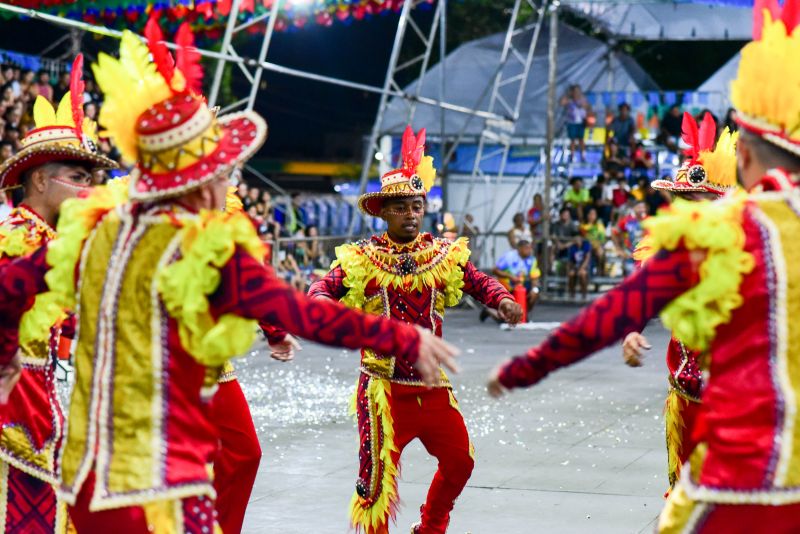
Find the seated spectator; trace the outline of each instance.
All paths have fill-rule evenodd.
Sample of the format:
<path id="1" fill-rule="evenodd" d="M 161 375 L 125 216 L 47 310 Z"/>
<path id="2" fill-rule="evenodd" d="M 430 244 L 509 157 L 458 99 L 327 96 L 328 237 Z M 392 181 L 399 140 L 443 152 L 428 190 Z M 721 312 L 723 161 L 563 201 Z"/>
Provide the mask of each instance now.
<path id="1" fill-rule="evenodd" d="M 622 177 L 617 177 L 612 185 L 612 207 L 617 211 L 626 205 L 630 196 L 630 189 L 626 180 Z"/>
<path id="2" fill-rule="evenodd" d="M 319 231 L 317 227 L 313 225 L 311 225 L 305 228 L 305 237 L 311 240 L 305 242 L 308 265 L 314 269 L 328 269 L 330 262 L 325 254 L 321 243 L 319 239 Z"/>
<path id="3" fill-rule="evenodd" d="M 92 102 L 99 105 L 102 101 L 102 97 L 100 92 L 93 78 L 87 76 L 85 80 L 84 101 L 86 103 Z"/>
<path id="4" fill-rule="evenodd" d="M 44 70 L 40 70 L 38 74 L 37 85 L 38 83 L 38 94 L 42 96 L 52 103 L 53 100 L 53 88 L 50 83 L 50 75 L 48 71 Z"/>
<path id="5" fill-rule="evenodd" d="M 643 178 L 647 178 L 649 182 L 649 170 L 654 168 L 655 164 L 649 151 L 646 150 L 642 142 L 637 142 L 633 155 L 631 163 L 632 171 L 632 176 L 634 179 Z"/>
<path id="6" fill-rule="evenodd" d="M 585 221 L 580 227 L 581 233 L 591 245 L 592 254 L 596 263 L 597 269 L 598 276 L 605 276 L 605 244 L 607 239 L 606 228 L 602 221 L 598 217 L 597 209 L 591 208 L 588 212 Z"/>
<path id="7" fill-rule="evenodd" d="M 537 300 L 539 292 L 538 281 L 541 275 L 536 258 L 533 253 L 532 242 L 522 239 L 517 242 L 516 248 L 507 252 L 500 257 L 492 272 L 506 288 L 513 293 L 515 288 L 520 285 L 526 288 L 528 315 L 532 311 Z M 491 316 L 497 320 L 496 311 L 485 308 L 481 313 L 480 320 L 484 321 L 487 317 Z"/>
<path id="8" fill-rule="evenodd" d="M 2 141 L 6 143 L 10 143 L 14 148 L 15 153 L 21 149 L 21 136 L 19 127 L 10 125 L 6 125 Z"/>
<path id="9" fill-rule="evenodd" d="M 479 235 L 480 231 L 478 226 L 475 224 L 473 214 L 467 213 L 464 217 L 464 221 L 462 226 L 460 235 L 469 239 L 472 239 Z"/>
<path id="10" fill-rule="evenodd" d="M 656 215 L 660 208 L 669 204 L 671 200 L 668 191 L 656 190 L 652 186 L 648 181 L 646 194 L 644 199 L 647 205 L 648 215 Z M 669 180 L 671 179 L 669 175 L 667 175 L 661 179 Z"/>
<path id="11" fill-rule="evenodd" d="M 97 103 L 93 102 L 89 102 L 84 105 L 84 116 L 94 121 L 97 121 L 98 109 Z"/>
<path id="12" fill-rule="evenodd" d="M 69 91 L 70 77 L 69 72 L 63 72 L 59 74 L 58 81 L 53 91 L 53 97 L 54 103 L 60 102 L 64 95 Z"/>
<path id="13" fill-rule="evenodd" d="M 733 108 L 729 108 L 726 113 L 724 121 L 720 126 L 721 130 L 727 128 L 730 132 L 734 132 L 738 131 L 738 124 L 735 118 L 735 111 Z"/>
<path id="14" fill-rule="evenodd" d="M 645 200 L 648 188 L 649 182 L 646 178 L 640 178 L 637 183 L 637 185 L 629 192 L 635 201 L 640 202 Z"/>
<path id="15" fill-rule="evenodd" d="M 15 152 L 13 143 L 8 142 L 4 141 L 0 143 L 0 163 L 1 163 L 13 156 Z"/>
<path id="16" fill-rule="evenodd" d="M 620 154 L 618 142 L 612 138 L 607 142 L 604 152 L 602 163 L 602 170 L 609 180 L 613 180 L 620 177 L 624 177 L 625 168 L 628 166 L 628 160 L 626 159 Z"/>
<path id="17" fill-rule="evenodd" d="M 543 197 L 539 192 L 533 195 L 533 203 L 527 214 L 527 221 L 532 235 L 536 238 L 541 238 L 542 228 L 541 224 L 543 219 L 544 211 Z"/>
<path id="18" fill-rule="evenodd" d="M 277 273 L 288 283 L 298 291 L 305 293 L 308 288 L 307 280 L 303 272 L 300 268 L 294 256 L 287 251 L 280 253 L 283 257 L 278 266 Z"/>
<path id="19" fill-rule="evenodd" d="M 614 243 L 617 254 L 624 260 L 623 265 L 623 271 L 625 276 L 631 273 L 634 267 L 633 254 L 636 246 L 643 236 L 642 221 L 647 218 L 647 208 L 645 202 L 636 202 L 630 214 L 622 216 L 617 224 L 612 230 L 612 239 Z"/>
<path id="20" fill-rule="evenodd" d="M 261 195 L 260 190 L 256 187 L 249 187 L 248 194 L 245 200 L 242 201 L 246 209 L 249 209 L 251 206 L 254 207 L 258 204 Z"/>
<path id="21" fill-rule="evenodd" d="M 5 190 L 0 190 L 0 221 L 5 220 L 12 211 L 12 207 L 9 202 L 6 194 Z"/>
<path id="22" fill-rule="evenodd" d="M 583 221 L 585 208 L 591 204 L 591 197 L 588 190 L 584 187 L 582 178 L 575 177 L 570 180 L 571 186 L 565 193 L 563 198 L 564 206 L 570 208 L 573 218 Z"/>
<path id="23" fill-rule="evenodd" d="M 241 181 L 238 183 L 237 190 L 237 194 L 240 200 L 244 203 L 244 199 L 248 198 L 248 186 L 245 181 Z"/>
<path id="24" fill-rule="evenodd" d="M 9 85 L 12 91 L 12 95 L 14 99 L 20 98 L 21 94 L 21 87 L 19 81 L 19 69 L 11 65 L 4 65 L 3 70 L 4 83 Z"/>
<path id="25" fill-rule="evenodd" d="M 565 260 L 567 257 L 567 250 L 578 234 L 578 227 L 577 222 L 572 219 L 570 210 L 564 206 L 559 213 L 559 220 L 552 225 L 551 236 L 553 244 L 551 251 L 550 265 L 555 267 L 555 260 Z"/>
<path id="26" fill-rule="evenodd" d="M 567 276 L 569 297 L 574 300 L 576 296 L 576 284 L 580 283 L 583 301 L 587 299 L 589 275 L 591 265 L 592 247 L 587 238 L 579 237 L 570 246 L 568 250 Z"/>
<path id="27" fill-rule="evenodd" d="M 513 217 L 513 227 L 508 232 L 507 236 L 509 244 L 512 248 L 516 248 L 517 244 L 520 240 L 524 240 L 528 242 L 532 242 L 532 235 L 529 227 L 525 226 L 525 219 L 522 213 L 516 213 Z"/>
<path id="28" fill-rule="evenodd" d="M 619 104 L 618 113 L 612 120 L 608 126 L 607 131 L 607 142 L 609 136 L 616 140 L 619 145 L 619 152 L 621 157 L 627 157 L 630 153 L 634 145 L 636 127 L 633 119 L 630 114 L 630 105 L 626 103 Z"/>
<path id="29" fill-rule="evenodd" d="M 603 174 L 599 174 L 594 185 L 589 190 L 590 197 L 592 201 L 591 205 L 595 210 L 600 219 L 606 224 L 609 222 L 612 209 L 612 193 L 613 189 L 608 183 L 607 177 Z"/>
<path id="30" fill-rule="evenodd" d="M 655 141 L 665 146 L 672 152 L 677 152 L 682 132 L 682 113 L 679 104 L 673 104 L 662 117 L 660 124 L 660 132 Z"/>

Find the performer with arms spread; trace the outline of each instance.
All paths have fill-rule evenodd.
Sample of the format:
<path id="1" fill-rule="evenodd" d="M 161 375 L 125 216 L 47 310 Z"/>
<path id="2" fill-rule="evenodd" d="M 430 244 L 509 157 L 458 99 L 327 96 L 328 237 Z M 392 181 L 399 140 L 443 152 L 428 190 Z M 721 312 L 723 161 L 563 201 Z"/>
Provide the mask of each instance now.
<path id="1" fill-rule="evenodd" d="M 61 337 L 70 338 L 74 335 L 73 319 L 59 316 L 51 325 L 50 338 L 38 340 L 31 338 L 31 324 L 23 324 L 20 334 L 21 362 L 25 370 L 18 385 L 0 408 L 0 507 L 0 531 L 11 533 L 54 531 L 62 532 L 66 525 L 65 509 L 57 506 L 54 486 L 57 480 L 56 465 L 62 437 L 63 416 L 55 382 L 54 359 Z M 23 149 L 0 165 L 0 188 L 13 190 L 19 201 L 8 217 L 0 223 L 0 272 L 13 259 L 28 254 L 55 238 L 55 227 L 63 201 L 90 189 L 93 169 L 116 167 L 115 163 L 97 153 L 94 135 L 96 124 L 83 116 L 83 59 L 80 54 L 73 63 L 69 90 L 56 110 L 44 97 L 38 97 L 34 105 L 35 126 L 22 141 Z M 17 344 L 16 331 L 1 339 L 4 349 L 12 350 Z"/>
<path id="2" fill-rule="evenodd" d="M 689 157 L 678 171 L 675 180 L 657 180 L 652 183 L 653 188 L 671 192 L 674 197 L 686 200 L 713 200 L 721 197 L 736 188 L 736 160 L 735 145 L 738 133 L 731 134 L 726 127 L 715 146 L 717 126 L 711 115 L 707 112 L 699 128 L 691 115 L 685 112 L 683 120 L 683 140 L 688 146 Z M 673 336 L 668 345 L 666 360 L 669 373 L 669 392 L 665 406 L 666 441 L 668 457 L 668 477 L 672 488 L 679 477 L 681 465 L 687 461 L 696 444 L 693 429 L 701 409 L 700 398 L 703 384 L 701 352 L 687 348 L 685 344 Z M 646 338 L 637 331 L 626 336 L 623 346 L 623 356 L 627 364 L 634 367 L 641 365 L 642 351 L 650 347 Z M 645 262 L 654 252 L 646 236 L 637 247 L 634 257 L 637 262 Z"/>
<path id="3" fill-rule="evenodd" d="M 212 532 L 215 525 L 211 464 L 218 447 L 217 433 L 210 416 L 210 402 L 225 361 L 250 349 L 258 321 L 322 343 L 396 354 L 407 365 L 414 365 L 427 383 L 434 383 L 440 362 L 451 367 L 454 349 L 428 332 L 388 319 L 361 314 L 336 303 L 312 301 L 283 284 L 262 264 L 263 246 L 245 215 L 224 213 L 227 177 L 236 164 L 247 159 L 263 142 L 267 128 L 261 117 L 249 111 L 216 118 L 199 94 L 202 72 L 187 24 L 175 36 L 179 46 L 174 63 L 164 43 L 149 42 L 149 48 L 129 31 L 122 36 L 119 61 L 101 53 L 94 74 L 106 97 L 99 119 L 127 161 L 134 163 L 129 194 L 114 185 L 96 188 L 87 198 L 64 202 L 57 237 L 49 246 L 7 264 L 0 279 L 0 310 L 7 330 L 29 320 L 42 328 L 35 339 L 46 339 L 52 318 L 74 309 L 78 317 L 75 357 L 76 376 L 60 467 L 60 495 L 70 506 L 70 516 L 79 532 L 146 533 L 156 529 L 167 532 Z M 19 359 L 9 351 L 0 356 L 0 394 L 10 391 L 19 375 Z"/>
<path id="4" fill-rule="evenodd" d="M 364 213 L 383 218 L 389 226 L 386 234 L 339 247 L 332 269 L 325 277 L 312 285 L 308 293 L 314 297 L 340 300 L 350 307 L 417 325 L 441 335 L 445 307 L 457 304 L 464 291 L 491 308 L 497 308 L 502 319 L 514 324 L 521 320 L 521 309 L 506 290 L 495 280 L 478 271 L 468 260 L 470 252 L 465 238 L 451 241 L 420 232 L 427 194 L 436 178 L 431 156 L 424 156 L 425 129 L 415 136 L 409 125 L 402 136 L 401 167 L 382 176 L 380 192 L 362 195 L 358 205 Z M 351 504 L 351 521 L 354 527 L 369 534 L 388 533 L 388 521 L 394 517 L 399 501 L 397 482 L 400 454 L 410 441 L 418 437 L 431 455 L 436 456 L 439 466 L 421 510 L 421 522 L 412 527 L 412 532 L 420 534 L 444 533 L 455 501 L 470 477 L 473 466 L 473 449 L 448 378 L 443 372 L 434 389 L 427 389 L 416 371 L 390 351 L 367 349 L 362 351 L 361 371 L 354 400 L 360 437 L 359 474 Z"/>
<path id="5" fill-rule="evenodd" d="M 659 521 L 659 532 L 758 532 L 791 533 L 800 531 L 800 440 L 795 429 L 800 428 L 800 332 L 793 318 L 800 309 L 800 240 L 800 191 L 797 187 L 800 170 L 800 34 L 800 1 L 786 0 L 782 12 L 775 3 L 755 2 L 755 40 L 744 47 L 732 95 L 741 132 L 736 151 L 740 182 L 751 194 L 735 194 L 711 203 L 676 202 L 668 211 L 647 223 L 654 248 L 660 251 L 632 276 L 552 334 L 543 344 L 499 367 L 488 382 L 490 394 L 499 395 L 507 388 L 531 386 L 555 369 L 573 363 L 634 331 L 640 331 L 648 319 L 662 311 L 663 322 L 690 348 L 709 351 L 708 375 L 702 394 L 703 408 L 697 424 L 698 443 L 670 496 Z"/>

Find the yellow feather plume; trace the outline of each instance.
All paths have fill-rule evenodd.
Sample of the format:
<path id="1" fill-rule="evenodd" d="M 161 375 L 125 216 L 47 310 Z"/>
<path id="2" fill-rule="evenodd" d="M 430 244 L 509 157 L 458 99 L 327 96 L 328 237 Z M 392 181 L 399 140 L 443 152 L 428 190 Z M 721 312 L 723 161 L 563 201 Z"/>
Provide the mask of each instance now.
<path id="1" fill-rule="evenodd" d="M 98 85 L 105 94 L 106 98 L 100 112 L 99 123 L 113 140 L 127 163 L 132 164 L 138 159 L 137 135 L 135 130 L 138 117 L 151 106 L 168 98 L 173 94 L 171 90 L 150 59 L 150 54 L 146 45 L 133 32 L 125 31 L 121 40 L 119 60 L 101 53 L 96 64 L 92 67 Z"/>
<path id="2" fill-rule="evenodd" d="M 243 211 L 243 205 L 237 194 L 237 188 L 233 186 L 229 186 L 226 193 L 226 204 L 225 211 L 228 213 L 234 213 Z"/>
<path id="3" fill-rule="evenodd" d="M 738 137 L 738 132 L 732 133 L 726 127 L 716 144 L 714 151 L 701 151 L 699 157 L 708 177 L 708 181 L 712 184 L 727 187 L 734 187 L 737 183 L 736 150 L 736 144 Z"/>
<path id="4" fill-rule="evenodd" d="M 47 99 L 42 96 L 37 96 L 33 109 L 34 121 L 37 128 L 56 125 L 56 114 L 51 103 Z"/>
<path id="5" fill-rule="evenodd" d="M 766 123 L 787 133 L 791 139 L 800 142 L 800 90 L 800 68 L 797 67 L 800 56 L 800 30 L 795 29 L 792 35 L 788 35 L 784 23 L 780 20 L 773 21 L 769 13 L 765 11 L 763 32 L 760 40 L 751 42 L 742 49 L 740 62 L 736 79 L 731 83 L 731 98 L 735 108 L 746 116 Z"/>
<path id="6" fill-rule="evenodd" d="M 68 126 L 75 127 L 74 120 L 72 115 L 71 98 L 70 92 L 67 92 L 62 98 L 58 106 L 56 113 L 56 124 L 60 126 Z"/>
<path id="7" fill-rule="evenodd" d="M 430 191 L 434 184 L 436 175 L 436 171 L 433 165 L 433 156 L 424 156 L 421 160 L 416 169 L 416 173 L 421 179 L 424 185 L 426 193 Z"/>

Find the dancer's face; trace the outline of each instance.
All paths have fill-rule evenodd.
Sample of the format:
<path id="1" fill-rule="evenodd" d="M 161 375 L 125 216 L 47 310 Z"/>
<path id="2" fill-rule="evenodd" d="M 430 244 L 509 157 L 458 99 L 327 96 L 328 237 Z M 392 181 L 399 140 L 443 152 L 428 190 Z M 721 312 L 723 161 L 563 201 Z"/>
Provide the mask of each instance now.
<path id="1" fill-rule="evenodd" d="M 390 198 L 385 201 L 381 210 L 381 218 L 387 222 L 389 238 L 397 242 L 404 243 L 414 240 L 419 234 L 425 211 L 425 199 L 421 196 L 414 197 Z"/>

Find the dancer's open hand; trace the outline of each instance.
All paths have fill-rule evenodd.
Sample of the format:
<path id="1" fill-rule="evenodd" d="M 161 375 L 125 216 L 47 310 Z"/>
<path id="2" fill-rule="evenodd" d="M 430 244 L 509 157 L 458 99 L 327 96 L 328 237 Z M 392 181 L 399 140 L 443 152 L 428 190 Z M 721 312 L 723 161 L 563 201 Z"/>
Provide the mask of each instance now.
<path id="1" fill-rule="evenodd" d="M 623 357 L 626 364 L 632 367 L 638 367 L 642 365 L 643 352 L 652 348 L 647 339 L 640 333 L 633 332 L 629 334 L 626 337 L 623 343 Z"/>
<path id="2" fill-rule="evenodd" d="M 429 330 L 417 326 L 420 336 L 418 356 L 414 366 L 421 376 L 427 386 L 431 387 L 435 386 L 440 379 L 440 365 L 455 373 L 460 372 L 454 358 L 460 353 L 457 348 L 438 337 Z"/>
<path id="3" fill-rule="evenodd" d="M 522 307 L 510 298 L 505 298 L 500 303 L 498 307 L 498 314 L 503 321 L 510 324 L 518 324 L 522 319 Z"/>
<path id="4" fill-rule="evenodd" d="M 6 365 L 0 367 L 0 404 L 6 404 L 13 389 L 20 378 L 22 369 L 20 353 L 19 350 Z"/>
<path id="5" fill-rule="evenodd" d="M 493 369 L 489 376 L 487 384 L 487 390 L 490 396 L 494 398 L 499 398 L 503 396 L 507 391 L 500 381 L 499 377 L 503 364 L 500 364 Z"/>
<path id="6" fill-rule="evenodd" d="M 271 351 L 270 356 L 274 359 L 279 361 L 286 362 L 293 360 L 295 356 L 295 352 L 303 349 L 295 337 L 289 334 L 282 341 L 278 343 L 269 345 Z"/>

